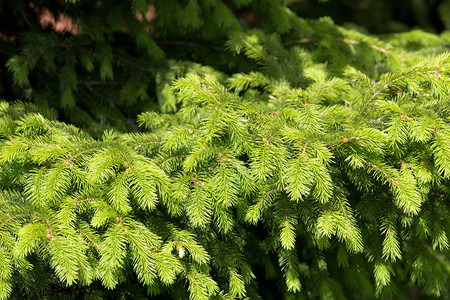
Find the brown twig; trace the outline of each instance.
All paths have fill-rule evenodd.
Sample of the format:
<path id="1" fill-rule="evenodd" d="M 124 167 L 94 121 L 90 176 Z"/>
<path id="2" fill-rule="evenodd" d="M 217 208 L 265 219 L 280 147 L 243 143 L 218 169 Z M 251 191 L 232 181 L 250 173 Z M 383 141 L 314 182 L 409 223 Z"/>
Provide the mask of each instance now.
<path id="1" fill-rule="evenodd" d="M 21 214 L 13 216 L 12 216 L 8 214 L 9 215 L 7 219 L 0 225 L 0 230 L 1 230 L 3 226 L 12 220 L 16 218 L 25 217 L 31 217 L 37 214 L 35 213 L 33 214 Z"/>

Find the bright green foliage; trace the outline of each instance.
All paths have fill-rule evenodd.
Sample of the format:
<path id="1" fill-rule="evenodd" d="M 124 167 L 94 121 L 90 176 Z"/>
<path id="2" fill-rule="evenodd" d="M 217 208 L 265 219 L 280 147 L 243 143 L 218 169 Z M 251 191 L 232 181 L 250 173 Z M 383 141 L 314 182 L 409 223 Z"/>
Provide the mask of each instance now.
<path id="1" fill-rule="evenodd" d="M 194 30 L 209 20 L 192 17 L 201 12 L 214 12 L 215 24 L 227 34 L 226 52 L 240 68 L 238 73 L 226 74 L 219 64 L 212 67 L 186 61 L 169 60 L 151 79 L 133 69 L 126 73 L 114 72 L 122 58 L 100 37 L 93 67 L 92 57 L 79 58 L 88 72 L 94 68 L 103 82 L 122 76 L 131 78 L 117 96 L 123 101 L 149 102 L 148 86 L 155 85 L 159 109 L 140 113 L 136 120 L 142 130 L 125 133 L 114 129 L 92 134 L 58 120 L 53 111 L 20 102 L 0 102 L 0 299 L 51 293 L 54 284 L 78 296 L 107 297 L 128 295 L 199 299 L 269 298 L 273 293 L 290 298 L 316 298 L 331 299 L 387 297 L 410 293 L 411 283 L 421 286 L 425 295 L 443 295 L 450 284 L 449 225 L 450 168 L 450 54 L 444 51 L 449 35 L 433 36 L 439 45 L 423 43 L 411 50 L 408 43 L 420 42 L 421 31 L 378 38 L 334 25 L 329 17 L 309 22 L 294 15 L 283 2 L 252 4 L 272 17 L 274 29 L 244 29 L 226 4 L 218 1 L 193 1 L 170 8 L 167 1 L 156 1 L 160 18 Z M 78 112 L 76 73 L 69 63 L 77 60 L 69 55 L 67 69 L 61 68 L 61 111 Z M 31 53 L 21 53 L 7 62 L 17 86 L 28 87 L 29 68 L 35 68 Z M 138 25 L 133 32 L 140 50 L 162 60 L 164 53 Z M 137 13 L 148 9 L 147 1 L 132 1 Z M 250 1 L 233 1 L 236 6 L 250 6 Z M 279 283 L 270 292 L 265 285 Z M 100 128 L 106 123 L 90 121 Z M 23 64 L 24 55 L 32 60 Z"/>
<path id="2" fill-rule="evenodd" d="M 445 195 L 450 172 L 449 157 L 448 94 L 438 80 L 448 81 L 449 55 L 445 54 L 407 69 L 382 76 L 379 82 L 368 87 L 351 77 L 343 77 L 335 91 L 340 97 L 325 99 L 316 98 L 317 87 L 330 81 L 324 76 L 305 88 L 291 88 L 288 82 L 274 83 L 257 98 L 238 95 L 219 83 L 214 77 L 191 74 L 176 81 L 173 88 L 181 107 L 177 113 L 168 116 L 143 113 L 139 122 L 152 131 L 137 135 L 106 132 L 101 140 L 95 140 L 75 128 L 43 117 L 20 104 L 2 103 L 2 176 L 12 178 L 4 181 L 2 198 L 4 213 L 2 231 L 3 297 L 11 293 L 12 268 L 20 270 L 23 259 L 34 253 L 49 263 L 58 279 L 70 286 L 76 282 L 87 285 L 99 279 L 106 288 L 113 288 L 128 278 L 124 270 L 131 268 L 139 281 L 153 291 L 172 286 L 181 276 L 186 278 L 191 299 L 207 299 L 222 289 L 232 297 L 245 296 L 255 280 L 244 248 L 254 246 L 243 240 L 242 233 L 251 234 L 254 224 L 263 223 L 267 231 L 264 249 L 277 252 L 287 291 L 302 292 L 302 280 L 308 282 L 308 273 L 323 272 L 330 284 L 325 294 L 334 295 L 336 282 L 326 271 L 327 257 L 337 250 L 339 265 L 345 269 L 367 256 L 366 268 L 372 268 L 377 295 L 395 280 L 396 269 L 404 265 L 412 280 L 427 286 L 435 293 L 442 293 L 445 286 L 441 278 L 431 284 L 424 275 L 437 271 L 426 261 L 446 257 L 433 252 L 448 250 L 448 221 Z M 216 243 L 235 247 L 236 256 L 228 256 Z M 219 282 L 229 282 L 221 287 L 212 277 L 212 266 Z M 317 254 L 298 253 L 297 245 Z M 415 98 L 415 104 L 405 101 L 406 97 Z M 428 122 L 417 127 L 417 123 L 424 119 Z"/>

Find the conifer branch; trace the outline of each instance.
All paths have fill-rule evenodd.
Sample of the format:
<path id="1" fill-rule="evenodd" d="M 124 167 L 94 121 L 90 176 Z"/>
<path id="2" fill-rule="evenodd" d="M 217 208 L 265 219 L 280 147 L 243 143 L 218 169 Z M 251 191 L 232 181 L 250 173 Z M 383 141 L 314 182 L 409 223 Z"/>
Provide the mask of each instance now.
<path id="1" fill-rule="evenodd" d="M 391 181 L 393 185 L 396 186 L 398 185 L 398 181 L 394 180 L 388 173 L 381 168 L 369 161 L 367 161 L 368 164 L 376 170 L 382 174 L 387 178 L 387 181 L 391 183 Z"/>
<path id="2" fill-rule="evenodd" d="M 89 235 L 84 232 L 79 228 L 75 228 L 78 230 L 79 234 L 85 237 L 91 242 L 92 246 L 92 247 L 99 248 L 97 249 L 101 250 L 101 244 L 95 242 Z"/>
<path id="3" fill-rule="evenodd" d="M 284 42 L 283 45 L 288 46 L 289 46 L 293 44 L 305 44 L 310 43 L 313 41 L 311 39 L 305 38 L 304 39 L 300 39 L 291 41 Z M 335 38 L 336 41 L 340 41 L 345 43 L 358 45 L 362 43 L 363 42 L 355 40 L 344 38 Z M 368 44 L 368 46 L 377 51 L 381 52 L 386 55 L 389 55 L 390 53 L 391 52 L 383 48 L 372 44 Z"/>
<path id="4" fill-rule="evenodd" d="M 390 52 L 387 50 L 375 45 L 369 44 L 368 44 L 371 48 L 380 52 L 381 52 L 386 55 L 389 55 Z M 361 44 L 361 41 L 359 41 L 343 38 L 336 38 L 337 41 L 341 41 L 350 44 Z"/>
<path id="5" fill-rule="evenodd" d="M 82 203 L 92 201 L 103 201 L 102 199 L 98 198 L 87 198 L 80 200 L 76 200 L 74 204 L 74 206 L 80 206 Z"/>
<path id="6" fill-rule="evenodd" d="M 175 156 L 168 158 L 162 162 L 159 166 L 160 167 L 164 166 L 166 163 L 172 160 L 179 158 L 185 158 L 189 155 L 179 155 Z"/>
<path id="7" fill-rule="evenodd" d="M 257 205 L 260 206 L 262 206 L 266 197 L 268 197 L 270 194 L 278 192 L 282 192 L 282 190 L 278 189 L 273 189 L 267 192 L 265 191 L 262 192 L 263 196 L 260 201 L 258 201 Z"/>
<path id="8" fill-rule="evenodd" d="M 136 150 L 146 145 L 155 144 L 163 144 L 163 142 L 153 141 L 149 142 L 146 142 L 135 146 L 134 149 Z"/>
<path id="9" fill-rule="evenodd" d="M 7 218 L 1 225 L 0 223 L 0 230 L 9 222 L 17 218 L 30 217 L 34 216 L 37 214 L 35 213 L 33 214 L 20 214 L 11 216 L 10 214 L 6 214 Z"/>
<path id="10" fill-rule="evenodd" d="M 232 4 L 221 1 L 159 1 L 149 6 L 148 1 L 132 1 L 132 6 L 112 0 L 105 7 L 94 0 L 88 13 L 78 0 L 66 0 L 64 15 L 77 24 L 87 24 L 77 36 L 40 30 L 41 23 L 32 24 L 35 30 L 21 34 L 3 31 L 0 35 L 4 48 L 0 53 L 8 63 L 1 73 L 13 86 L 3 86 L 6 97 L 26 97 L 26 102 L 0 101 L 0 299 L 55 296 L 84 297 L 88 292 L 104 299 L 119 294 L 136 298 L 184 295 L 192 300 L 216 298 L 264 298 L 286 292 L 294 298 L 338 298 L 360 293 L 366 298 L 407 295 L 411 286 L 423 286 L 423 294 L 439 296 L 450 281 L 448 250 L 450 207 L 447 201 L 450 169 L 449 84 L 447 37 L 417 31 L 377 37 L 335 25 L 329 17 L 311 21 L 297 17 L 285 2 L 263 0 L 255 6 L 242 0 Z M 7 2 L 7 28 L 24 28 L 23 13 L 30 22 L 37 16 L 21 2 Z M 358 280 L 374 286 L 353 287 L 342 275 L 342 268 L 353 274 L 357 263 Z M 269 284 L 283 280 L 286 286 L 257 289 L 261 282 Z M 59 5 L 46 7 L 55 16 L 61 13 Z M 42 11 L 44 5 L 38 1 L 30 4 Z M 259 16 L 255 21 L 241 11 Z M 268 276 L 260 281 L 263 268 Z"/>
<path id="11" fill-rule="evenodd" d="M 357 117 L 361 115 L 370 103 L 383 91 L 391 85 L 396 82 L 407 78 L 410 76 L 418 75 L 423 74 L 428 74 L 431 72 L 437 72 L 436 68 L 435 68 L 424 71 L 420 71 L 405 75 L 400 76 L 391 80 L 386 83 L 373 94 L 365 104 L 360 111 L 357 116 Z"/>
<path id="12" fill-rule="evenodd" d="M 70 161 L 69 162 L 73 160 L 79 156 L 90 152 L 103 150 L 103 148 L 102 148 L 96 147 L 98 148 L 93 148 L 85 150 L 84 150 L 73 155 L 69 154 L 69 159 L 66 161 Z"/>

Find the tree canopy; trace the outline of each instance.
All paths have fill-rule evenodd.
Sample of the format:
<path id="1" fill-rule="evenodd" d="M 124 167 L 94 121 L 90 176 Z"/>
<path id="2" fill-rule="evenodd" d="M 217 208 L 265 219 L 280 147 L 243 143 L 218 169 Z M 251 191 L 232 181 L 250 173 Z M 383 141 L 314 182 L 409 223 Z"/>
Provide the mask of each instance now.
<path id="1" fill-rule="evenodd" d="M 143 0 L 123 1 L 0 1 L 2 19 L 0 52 L 3 63 L 0 92 L 6 99 L 0 105 L 0 298 L 93 299 L 162 297 L 180 299 L 267 299 L 282 296 L 287 299 L 363 299 L 415 296 L 445 296 L 450 282 L 449 224 L 450 168 L 450 33 L 433 34 L 418 30 L 374 36 L 357 27 L 336 25 L 331 18 L 308 19 L 298 16 L 295 1 Z"/>

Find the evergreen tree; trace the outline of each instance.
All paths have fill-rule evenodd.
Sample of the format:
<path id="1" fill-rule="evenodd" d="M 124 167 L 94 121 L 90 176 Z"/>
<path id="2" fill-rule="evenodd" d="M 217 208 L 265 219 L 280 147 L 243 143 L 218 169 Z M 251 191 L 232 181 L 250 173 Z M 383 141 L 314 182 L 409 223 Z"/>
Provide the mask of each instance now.
<path id="1" fill-rule="evenodd" d="M 418 30 L 378 37 L 336 25 L 329 17 L 310 21 L 299 17 L 289 9 L 289 1 L 150 1 L 131 1 L 60 1 L 0 2 L 3 11 L 23 16 L 10 24 L 14 28 L 28 27 L 30 31 L 19 38 L 22 50 L 7 58 L 8 75 L 2 74 L 4 83 L 13 82 L 2 87 L 4 95 L 21 94 L 27 102 L 0 101 L 0 299 L 17 298 L 79 299 L 164 297 L 179 299 L 267 299 L 282 296 L 287 299 L 401 298 L 411 294 L 445 297 L 450 281 L 449 223 L 450 171 L 450 71 L 449 34 L 434 35 Z M 46 11 L 72 22 L 65 32 L 56 32 L 57 27 L 42 29 L 42 16 Z M 5 31 L 1 37 L 7 56 L 16 50 L 15 37 Z"/>

